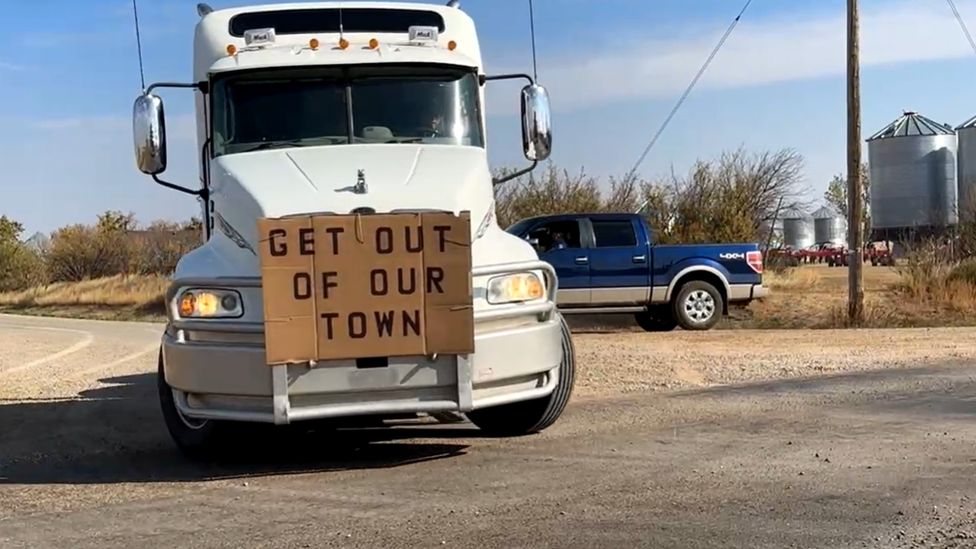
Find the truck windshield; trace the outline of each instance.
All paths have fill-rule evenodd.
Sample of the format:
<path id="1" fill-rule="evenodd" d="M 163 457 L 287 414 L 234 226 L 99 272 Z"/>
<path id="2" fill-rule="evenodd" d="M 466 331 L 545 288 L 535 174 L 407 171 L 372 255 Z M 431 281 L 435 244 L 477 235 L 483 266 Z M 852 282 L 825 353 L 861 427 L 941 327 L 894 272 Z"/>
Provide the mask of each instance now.
<path id="1" fill-rule="evenodd" d="M 479 100 L 479 87 L 477 74 L 470 69 L 424 66 L 389 66 L 272 70 L 220 77 L 213 82 L 213 151 L 215 156 L 274 148 L 365 143 L 437 144 L 484 147 Z"/>

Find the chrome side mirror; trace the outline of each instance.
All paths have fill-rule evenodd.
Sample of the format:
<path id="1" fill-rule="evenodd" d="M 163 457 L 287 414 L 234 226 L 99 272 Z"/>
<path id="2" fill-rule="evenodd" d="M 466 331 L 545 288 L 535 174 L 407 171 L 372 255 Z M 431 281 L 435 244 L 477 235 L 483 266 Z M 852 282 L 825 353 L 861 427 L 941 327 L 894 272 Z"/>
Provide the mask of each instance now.
<path id="1" fill-rule="evenodd" d="M 525 156 L 528 160 L 535 162 L 546 160 L 550 155 L 552 142 L 551 125 L 551 118 L 548 93 L 545 87 L 535 84 L 524 87 L 521 92 L 522 104 L 522 120 L 523 148 Z"/>
<path id="2" fill-rule="evenodd" d="M 149 175 L 155 175 L 165 171 L 167 162 L 166 135 L 163 103 L 160 97 L 150 94 L 143 94 L 136 99 L 133 108 L 133 130 L 134 148 L 137 166 L 140 171 Z"/>

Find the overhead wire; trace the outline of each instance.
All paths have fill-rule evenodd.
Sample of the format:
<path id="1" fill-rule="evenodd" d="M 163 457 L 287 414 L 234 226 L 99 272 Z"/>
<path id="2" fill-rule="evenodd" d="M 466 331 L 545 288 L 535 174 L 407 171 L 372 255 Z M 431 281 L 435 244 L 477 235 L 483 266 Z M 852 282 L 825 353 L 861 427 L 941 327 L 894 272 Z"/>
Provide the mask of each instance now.
<path id="1" fill-rule="evenodd" d="M 657 142 L 663 134 L 665 130 L 686 100 L 696 85 L 727 40 L 752 2 L 752 0 L 747 0 L 744 4 L 696 74 L 643 151 L 628 174 L 632 177 L 637 171 Z"/>
<path id="2" fill-rule="evenodd" d="M 956 6 L 954 0 L 946 0 L 962 30 L 975 53 L 976 53 L 976 43 L 966 24 Z"/>

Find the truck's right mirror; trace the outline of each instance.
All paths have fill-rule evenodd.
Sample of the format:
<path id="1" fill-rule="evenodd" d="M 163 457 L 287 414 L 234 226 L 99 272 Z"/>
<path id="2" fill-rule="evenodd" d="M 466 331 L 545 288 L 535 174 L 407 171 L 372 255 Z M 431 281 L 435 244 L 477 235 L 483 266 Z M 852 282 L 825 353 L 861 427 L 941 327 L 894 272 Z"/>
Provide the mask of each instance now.
<path id="1" fill-rule="evenodd" d="M 167 157 L 165 127 L 163 104 L 161 98 L 150 93 L 141 95 L 136 99 L 133 108 L 133 134 L 136 163 L 140 171 L 146 174 L 155 175 L 161 173 L 166 169 Z"/>
<path id="2" fill-rule="evenodd" d="M 551 130 L 551 120 L 548 93 L 544 87 L 536 84 L 532 84 L 522 89 L 522 119 L 523 149 L 526 158 L 531 161 L 542 161 L 548 158 L 551 152 L 552 137 Z"/>

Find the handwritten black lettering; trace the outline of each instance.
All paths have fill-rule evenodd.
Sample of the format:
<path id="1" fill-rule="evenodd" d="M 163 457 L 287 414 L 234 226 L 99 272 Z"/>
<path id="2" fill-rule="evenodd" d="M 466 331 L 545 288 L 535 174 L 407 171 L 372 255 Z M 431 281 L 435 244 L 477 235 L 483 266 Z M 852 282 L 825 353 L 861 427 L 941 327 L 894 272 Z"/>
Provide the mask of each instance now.
<path id="1" fill-rule="evenodd" d="M 365 314 L 361 312 L 354 312 L 349 314 L 348 319 L 348 329 L 350 337 L 354 339 L 362 339 L 366 337 L 366 326 L 367 318 Z M 357 322 L 358 324 L 358 330 L 357 327 Z"/>
<path id="2" fill-rule="evenodd" d="M 299 233 L 300 255 L 314 255 L 314 230 L 310 228 L 300 228 Z"/>
<path id="3" fill-rule="evenodd" d="M 435 225 L 432 229 L 438 233 L 439 241 L 439 251 L 443 253 L 446 249 L 447 238 L 445 233 L 451 229 L 451 226 L 441 225 Z"/>
<path id="4" fill-rule="evenodd" d="M 378 254 L 389 254 L 393 252 L 393 232 L 391 228 L 387 227 L 382 227 L 377 229 L 375 238 L 376 242 L 376 249 Z"/>
<path id="5" fill-rule="evenodd" d="M 405 239 L 407 252 L 416 253 L 423 251 L 423 232 L 420 227 L 412 227 L 415 231 L 412 231 L 410 226 L 405 226 Z M 411 234 L 416 234 L 417 244 L 413 243 L 414 238 Z"/>
<path id="6" fill-rule="evenodd" d="M 415 268 L 409 268 L 409 286 L 406 285 L 405 280 L 405 272 L 408 269 L 401 268 L 397 268 L 398 282 L 398 290 L 401 295 L 413 295 L 416 291 L 416 277 L 417 273 Z"/>
<path id="7" fill-rule="evenodd" d="M 279 257 L 287 255 L 287 244 L 282 241 L 277 241 L 276 238 L 285 238 L 288 232 L 284 229 L 279 228 L 269 230 L 269 241 L 270 255 L 274 257 Z"/>
<path id="8" fill-rule="evenodd" d="M 375 269 L 370 272 L 371 284 L 371 294 L 374 296 L 383 296 L 388 294 L 388 278 L 387 271 L 383 269 Z"/>
<path id="9" fill-rule="evenodd" d="M 310 274 L 302 272 L 294 274 L 293 281 L 293 291 L 294 299 L 299 300 L 305 300 L 311 298 L 312 294 L 312 279 Z"/>
<path id="10" fill-rule="evenodd" d="M 338 272 L 322 272 L 322 287 L 323 285 L 322 294 L 324 299 L 329 299 L 330 295 L 330 288 L 336 288 L 338 285 L 337 281 L 329 280 L 338 276 Z"/>
<path id="11" fill-rule="evenodd" d="M 408 328 L 417 336 L 421 336 L 420 325 L 420 310 L 414 310 L 412 311 L 401 311 L 403 323 L 403 336 L 405 337 L 409 335 Z"/>
<path id="12" fill-rule="evenodd" d="M 427 267 L 427 293 L 433 293 L 433 288 L 436 287 L 437 293 L 441 294 L 445 293 L 440 283 L 444 280 L 444 270 L 439 267 Z"/>
<path id="13" fill-rule="evenodd" d="M 395 312 L 391 310 L 392 311 L 374 312 L 374 315 L 378 331 L 378 337 L 384 337 L 384 331 L 386 336 L 392 336 L 393 328 L 393 324 L 395 316 Z"/>
<path id="14" fill-rule="evenodd" d="M 339 235 L 344 233 L 344 228 L 340 227 L 331 227 L 325 229 L 325 232 L 332 236 L 332 251 L 333 255 L 339 255 Z"/>
<path id="15" fill-rule="evenodd" d="M 334 327 L 333 323 L 334 319 L 338 318 L 339 314 L 337 313 L 321 313 L 320 317 L 326 320 L 326 329 L 327 327 L 326 335 L 328 340 L 334 340 Z"/>

